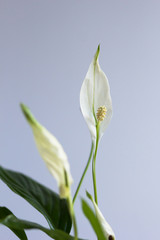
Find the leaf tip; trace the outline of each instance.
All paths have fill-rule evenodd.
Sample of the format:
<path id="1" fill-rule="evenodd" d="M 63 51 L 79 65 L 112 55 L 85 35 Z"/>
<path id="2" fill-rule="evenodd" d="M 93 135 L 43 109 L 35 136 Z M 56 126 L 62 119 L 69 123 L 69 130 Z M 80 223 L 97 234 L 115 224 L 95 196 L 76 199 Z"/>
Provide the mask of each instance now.
<path id="1" fill-rule="evenodd" d="M 90 193 L 86 190 L 86 194 L 88 198 L 92 201 L 93 199 Z"/>

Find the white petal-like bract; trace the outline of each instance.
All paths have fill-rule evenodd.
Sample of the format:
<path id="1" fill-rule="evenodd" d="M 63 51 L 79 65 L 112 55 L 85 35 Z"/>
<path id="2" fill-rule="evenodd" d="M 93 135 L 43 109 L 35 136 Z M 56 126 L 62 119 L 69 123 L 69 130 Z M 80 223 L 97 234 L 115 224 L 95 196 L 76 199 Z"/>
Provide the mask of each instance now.
<path id="1" fill-rule="evenodd" d="M 93 60 L 90 65 L 87 73 L 82 85 L 80 93 L 80 105 L 82 113 L 90 131 L 92 139 L 95 140 L 96 136 L 96 114 L 99 107 L 104 106 L 107 108 L 106 116 L 102 122 L 101 121 L 99 132 L 99 137 L 101 138 L 111 119 L 112 115 L 112 102 L 110 94 L 110 89 L 108 80 L 106 76 L 99 66 L 98 58 L 100 49 L 98 45 L 98 48 Z"/>
<path id="2" fill-rule="evenodd" d="M 105 219 L 100 210 L 98 206 L 95 202 L 91 195 L 87 192 L 87 195 L 92 202 L 95 210 L 96 215 L 100 225 L 101 225 L 101 227 L 106 238 L 106 240 L 115 240 L 115 235 L 111 227 Z"/>
<path id="3" fill-rule="evenodd" d="M 63 149 L 63 148 L 56 138 L 44 127 L 40 124 L 37 121 L 33 116 L 30 111 L 25 105 L 21 104 L 21 107 L 24 114 L 32 129 L 34 137 L 38 150 L 46 165 L 49 170 L 56 180 L 58 184 L 60 193 L 60 196 L 63 198 L 67 197 L 70 185 L 71 185 L 72 181 L 72 177 L 70 171 L 69 162 L 68 164 L 67 156 Z M 68 186 L 66 186 L 66 175 L 67 177 L 67 182 Z"/>

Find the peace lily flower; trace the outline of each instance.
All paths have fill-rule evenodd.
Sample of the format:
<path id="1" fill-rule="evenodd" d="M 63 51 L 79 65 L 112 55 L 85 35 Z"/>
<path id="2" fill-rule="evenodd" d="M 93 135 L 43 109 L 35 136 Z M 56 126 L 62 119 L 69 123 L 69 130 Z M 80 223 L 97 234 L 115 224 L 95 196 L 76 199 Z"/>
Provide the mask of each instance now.
<path id="1" fill-rule="evenodd" d="M 82 113 L 91 133 L 92 140 L 95 140 L 97 135 L 97 125 L 99 129 L 99 139 L 101 138 L 111 119 L 112 113 L 112 103 L 110 93 L 110 89 L 107 77 L 101 69 L 99 65 L 98 58 L 100 50 L 100 46 L 98 46 L 96 53 L 90 65 L 87 73 L 82 85 L 80 93 L 80 105 Z"/>
<path id="2" fill-rule="evenodd" d="M 98 205 L 95 202 L 92 196 L 87 191 L 86 193 L 88 197 L 92 202 L 94 207 L 97 219 L 99 223 L 106 238 L 106 240 L 115 240 L 115 235 L 111 227 L 106 221 L 99 208 L 98 209 Z"/>
<path id="3" fill-rule="evenodd" d="M 58 140 L 45 128 L 36 120 L 30 111 L 28 107 L 23 104 L 21 104 L 21 108 L 26 118 L 32 129 L 35 141 L 39 152 L 45 163 L 47 167 L 58 183 L 60 195 L 61 198 L 66 198 L 69 196 L 70 192 L 70 186 L 73 180 L 70 171 L 69 162 L 68 164 L 67 156 Z"/>

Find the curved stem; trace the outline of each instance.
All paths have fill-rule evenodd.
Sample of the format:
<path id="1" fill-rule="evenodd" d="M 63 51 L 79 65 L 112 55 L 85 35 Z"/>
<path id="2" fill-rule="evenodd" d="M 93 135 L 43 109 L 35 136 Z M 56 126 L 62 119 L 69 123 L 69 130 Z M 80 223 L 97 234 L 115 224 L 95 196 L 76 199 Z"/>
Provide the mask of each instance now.
<path id="1" fill-rule="evenodd" d="M 96 164 L 96 159 L 98 147 L 99 139 L 99 126 L 100 122 L 98 121 L 96 128 L 96 145 L 94 154 L 92 164 L 92 172 L 93 182 L 94 194 L 94 198 L 97 205 L 98 205 L 97 191 L 96 180 L 96 166 L 95 168 Z"/>
<path id="2" fill-rule="evenodd" d="M 85 175 L 88 169 L 92 156 L 94 147 L 94 143 L 92 141 L 92 144 L 90 154 L 88 160 L 88 161 L 82 175 L 77 188 L 73 198 L 73 205 L 74 203 L 76 198 L 82 183 Z"/>

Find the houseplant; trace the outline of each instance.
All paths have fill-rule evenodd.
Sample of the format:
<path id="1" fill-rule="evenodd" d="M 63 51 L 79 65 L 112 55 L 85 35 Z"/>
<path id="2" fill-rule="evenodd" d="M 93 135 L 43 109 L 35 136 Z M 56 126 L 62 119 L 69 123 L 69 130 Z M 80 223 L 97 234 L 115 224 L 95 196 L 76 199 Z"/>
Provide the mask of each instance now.
<path id="1" fill-rule="evenodd" d="M 15 233 L 20 240 L 27 240 L 26 229 L 38 229 L 44 232 L 53 239 L 60 240 L 80 240 L 76 220 L 74 209 L 74 205 L 80 188 L 86 173 L 91 162 L 92 162 L 92 177 L 93 181 L 94 197 L 86 190 L 86 194 L 89 204 L 85 199 L 81 199 L 81 204 L 84 215 L 89 221 L 96 234 L 98 240 L 115 240 L 115 235 L 112 229 L 103 216 L 98 205 L 98 201 L 96 179 L 96 159 L 99 142 L 108 126 L 112 116 L 112 103 L 110 93 L 110 89 L 107 77 L 101 69 L 98 60 L 100 49 L 99 45 L 91 63 L 81 88 L 80 95 L 80 104 L 81 110 L 90 132 L 92 144 L 89 157 L 73 198 L 71 194 L 72 177 L 67 156 L 61 145 L 58 141 L 45 127 L 40 124 L 32 114 L 29 108 L 25 105 L 21 103 L 21 108 L 24 115 L 32 130 L 37 148 L 49 171 L 57 181 L 59 192 L 58 194 L 34 180 L 23 174 L 0 167 L 0 179 L 14 192 L 25 199 L 45 217 L 50 227 L 46 228 L 36 223 L 17 218 L 7 207 L 0 207 L 0 223 L 6 226 Z M 74 232 L 74 236 L 69 235 L 72 225 Z M 93 205 L 93 210 L 89 205 Z"/>

